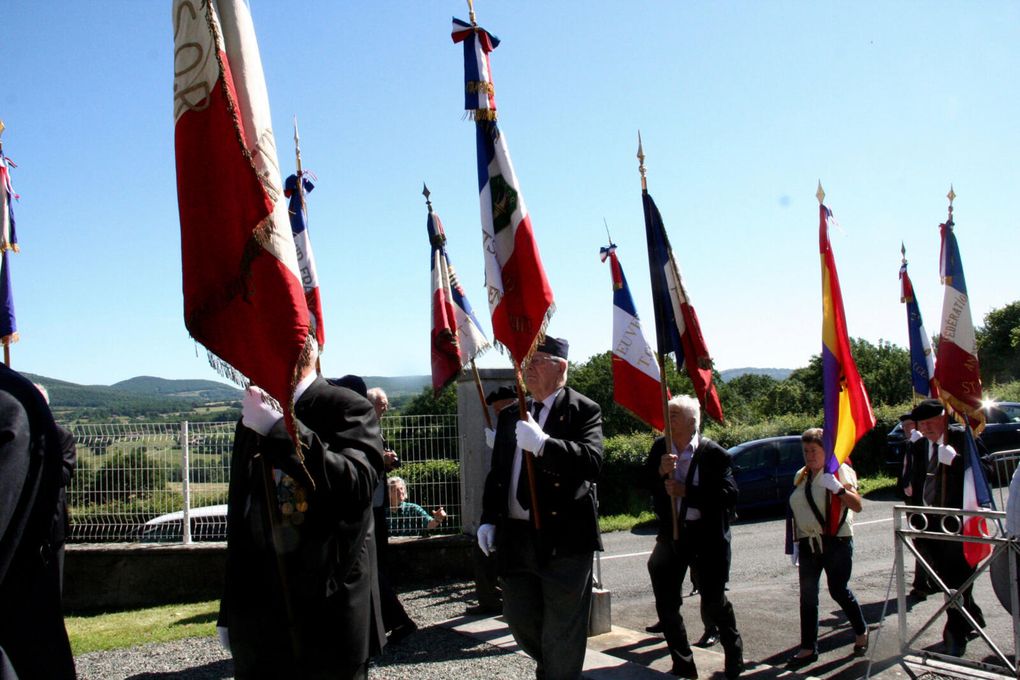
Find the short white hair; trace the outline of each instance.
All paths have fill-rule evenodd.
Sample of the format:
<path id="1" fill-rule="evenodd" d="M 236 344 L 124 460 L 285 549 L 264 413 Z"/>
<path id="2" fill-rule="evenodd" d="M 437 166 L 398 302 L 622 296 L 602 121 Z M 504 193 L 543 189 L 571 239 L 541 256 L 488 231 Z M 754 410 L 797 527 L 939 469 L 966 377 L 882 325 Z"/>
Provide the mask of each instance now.
<path id="1" fill-rule="evenodd" d="M 679 395 L 670 399 L 668 403 L 668 407 L 671 412 L 675 411 L 686 416 L 694 423 L 694 427 L 696 431 L 700 428 L 700 415 L 701 411 L 700 404 L 697 399 L 688 395 Z"/>
<path id="2" fill-rule="evenodd" d="M 46 403 L 49 404 L 50 402 L 50 397 L 48 391 L 46 387 L 40 383 L 33 383 L 37 389 L 42 395 Z"/>
<path id="3" fill-rule="evenodd" d="M 380 387 L 372 387 L 367 390 L 367 397 L 371 402 L 376 403 L 383 399 L 389 400 L 384 390 Z"/>
<path id="4" fill-rule="evenodd" d="M 387 478 L 387 483 L 388 487 L 396 487 L 398 486 L 404 488 L 406 492 L 406 483 L 401 477 L 397 476 L 392 476 Z"/>

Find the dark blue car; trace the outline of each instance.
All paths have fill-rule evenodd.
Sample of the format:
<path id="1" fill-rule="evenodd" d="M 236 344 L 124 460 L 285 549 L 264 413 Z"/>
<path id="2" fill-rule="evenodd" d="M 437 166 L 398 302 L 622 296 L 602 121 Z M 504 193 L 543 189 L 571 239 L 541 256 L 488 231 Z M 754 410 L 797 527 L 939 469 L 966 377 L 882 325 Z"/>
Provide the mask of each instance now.
<path id="1" fill-rule="evenodd" d="M 794 476 L 804 465 L 800 435 L 760 439 L 740 444 L 728 449 L 733 458 L 734 476 L 739 489 L 737 511 L 784 507 L 792 489 Z"/>

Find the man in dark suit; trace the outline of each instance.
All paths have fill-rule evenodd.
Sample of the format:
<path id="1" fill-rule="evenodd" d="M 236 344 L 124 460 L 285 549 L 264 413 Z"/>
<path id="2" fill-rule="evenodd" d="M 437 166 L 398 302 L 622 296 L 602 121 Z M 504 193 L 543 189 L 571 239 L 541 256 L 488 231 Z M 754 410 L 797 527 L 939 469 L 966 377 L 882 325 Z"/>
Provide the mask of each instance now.
<path id="1" fill-rule="evenodd" d="M 738 489 L 733 476 L 731 455 L 712 440 L 699 436 L 700 408 L 698 401 L 690 396 L 676 396 L 668 404 L 672 446 L 667 450 L 664 436 L 655 440 L 644 467 L 646 482 L 653 495 L 654 508 L 659 520 L 659 532 L 648 565 L 658 616 L 673 663 L 671 673 L 686 678 L 697 678 L 697 671 L 680 610 L 682 603 L 682 586 L 688 567 L 697 568 L 703 619 L 715 624 L 725 652 L 725 675 L 732 680 L 743 672 L 742 640 L 737 628 L 733 608 L 725 594 L 731 560 L 729 520 L 737 501 Z M 678 514 L 678 540 L 673 539 L 673 509 L 676 505 Z"/>
<path id="2" fill-rule="evenodd" d="M 536 677 L 548 680 L 579 680 L 584 660 L 592 586 L 593 551 L 602 549 L 592 485 L 596 482 L 602 465 L 602 426 L 600 406 L 566 386 L 568 342 L 547 336 L 538 346 L 524 373 L 531 397 L 528 416 L 522 421 L 516 408 L 505 408 L 499 415 L 490 471 L 485 484 L 481 525 L 478 530 L 479 546 L 488 556 L 494 549 L 503 589 L 503 611 L 516 641 L 537 663 Z M 531 494 L 525 457 L 533 455 L 535 497 Z M 535 527 L 533 513 L 538 515 L 540 528 Z"/>
<path id="3" fill-rule="evenodd" d="M 315 373 L 314 342 L 298 367 L 294 409 L 301 446 L 300 456 L 286 431 L 280 413 L 266 406 L 256 388 L 249 388 L 235 436 L 229 494 L 227 572 L 219 622 L 226 625 L 237 678 L 367 678 L 367 658 L 380 651 L 384 642 L 376 576 L 371 497 L 382 471 L 382 441 L 372 404 L 351 390 L 331 385 Z"/>
<path id="4" fill-rule="evenodd" d="M 912 495 L 909 504 L 920 507 L 963 508 L 965 473 L 963 455 L 966 449 L 965 432 L 961 426 L 951 425 L 942 403 L 934 398 L 917 404 L 911 415 L 923 437 L 910 445 Z M 963 543 L 935 540 L 917 539 L 914 544 L 949 588 L 957 589 L 975 572 L 963 556 Z M 942 633 L 946 653 L 955 656 L 963 656 L 967 642 L 975 633 L 974 628 L 956 607 L 947 609 L 947 622 Z M 960 526 L 959 518 L 928 514 L 921 521 L 929 531 L 941 533 L 944 529 L 955 532 Z M 973 600 L 972 588 L 968 587 L 962 594 L 963 605 L 981 628 L 985 625 L 982 609 Z M 980 449 L 984 446 L 977 439 L 976 444 Z M 911 520 L 917 527 L 917 519 Z"/>
<path id="5" fill-rule="evenodd" d="M 60 574 L 52 540 L 54 517 L 62 484 L 62 460 L 59 435 L 51 413 L 41 394 L 31 382 L 6 366 L 0 365 L 0 659 L 0 678 L 75 678 L 75 669 L 61 609 Z"/>

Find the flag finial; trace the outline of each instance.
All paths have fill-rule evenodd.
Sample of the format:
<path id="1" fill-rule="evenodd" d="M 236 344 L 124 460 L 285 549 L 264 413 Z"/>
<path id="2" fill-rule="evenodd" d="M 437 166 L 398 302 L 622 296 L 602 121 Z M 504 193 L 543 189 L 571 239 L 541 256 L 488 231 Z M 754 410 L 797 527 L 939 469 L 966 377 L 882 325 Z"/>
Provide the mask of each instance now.
<path id="1" fill-rule="evenodd" d="M 816 194 L 816 196 L 820 204 L 824 203 L 825 194 L 819 179 Z"/>
<path id="2" fill-rule="evenodd" d="M 907 261 L 905 257 L 905 245 L 901 240 L 901 252 L 902 264 L 907 264 Z"/>
<path id="3" fill-rule="evenodd" d="M 474 11 L 473 4 L 473 0 L 467 0 L 469 11 L 469 19 L 472 26 L 477 28 L 476 16 Z"/>
<path id="4" fill-rule="evenodd" d="M 639 161 L 639 171 L 641 179 L 642 190 L 646 192 L 647 188 L 646 171 L 644 164 L 645 155 L 643 149 L 641 135 L 640 131 L 638 131 L 639 145 L 637 153 L 637 157 Z"/>
<path id="5" fill-rule="evenodd" d="M 610 234 L 607 221 L 605 217 L 603 218 L 605 227 L 607 232 L 607 237 L 609 245 L 612 246 L 613 244 Z"/>
<path id="6" fill-rule="evenodd" d="M 427 186 L 423 181 L 423 191 L 422 193 L 426 200 L 426 203 L 430 213 L 433 211 L 432 205 L 430 199 L 431 192 L 428 190 Z"/>
<path id="7" fill-rule="evenodd" d="M 952 183 L 947 197 L 949 201 L 948 212 L 949 217 L 948 222 L 952 224 L 953 206 L 953 202 L 956 196 L 954 189 Z"/>
<path id="8" fill-rule="evenodd" d="M 298 191 L 301 192 L 301 179 L 303 175 L 302 163 L 300 147 L 300 140 L 298 128 L 297 116 L 296 113 L 293 117 L 294 137 L 296 165 L 296 172 L 298 179 Z M 302 202 L 303 200 L 303 192 L 302 194 Z"/>

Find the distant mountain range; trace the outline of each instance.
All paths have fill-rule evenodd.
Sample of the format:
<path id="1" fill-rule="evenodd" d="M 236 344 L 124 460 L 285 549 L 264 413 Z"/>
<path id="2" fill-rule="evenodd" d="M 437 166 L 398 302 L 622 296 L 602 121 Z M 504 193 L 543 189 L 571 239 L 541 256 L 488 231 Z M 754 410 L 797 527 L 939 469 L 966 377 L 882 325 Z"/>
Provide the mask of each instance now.
<path id="1" fill-rule="evenodd" d="M 793 369 L 779 368 L 760 368 L 747 367 L 741 368 L 727 369 L 720 372 L 722 381 L 726 382 L 742 375 L 748 374 L 757 375 L 765 375 L 773 378 L 778 381 L 784 380 L 792 373 Z"/>

